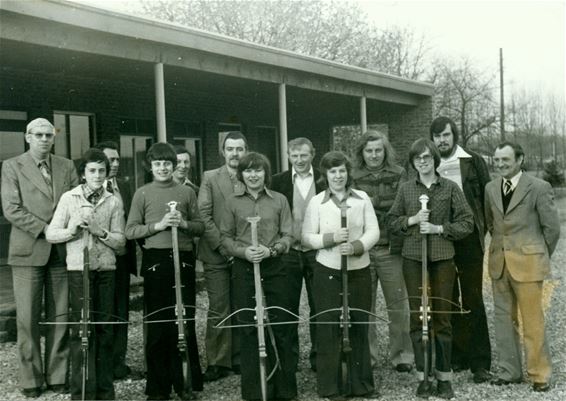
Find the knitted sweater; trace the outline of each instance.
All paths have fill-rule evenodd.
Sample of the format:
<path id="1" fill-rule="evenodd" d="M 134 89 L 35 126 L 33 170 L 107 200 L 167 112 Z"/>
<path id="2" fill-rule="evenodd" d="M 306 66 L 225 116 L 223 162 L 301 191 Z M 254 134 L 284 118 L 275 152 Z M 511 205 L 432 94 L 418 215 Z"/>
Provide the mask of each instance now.
<path id="1" fill-rule="evenodd" d="M 115 249 L 125 246 L 124 225 L 124 215 L 122 202 L 119 198 L 105 190 L 97 204 L 93 206 L 84 196 L 82 185 L 80 185 L 62 195 L 51 222 L 46 231 L 46 240 L 52 243 L 66 243 L 67 258 L 66 256 L 67 267 L 68 271 L 82 271 L 84 264 L 83 253 L 85 242 L 90 237 L 89 250 L 90 270 L 115 270 L 116 266 Z M 81 212 L 85 208 L 93 208 L 94 218 L 101 228 L 108 233 L 107 239 L 102 239 L 94 236 L 87 236 L 85 230 L 79 229 L 76 235 L 72 235 L 71 230 L 68 225 L 71 216 Z"/>
<path id="2" fill-rule="evenodd" d="M 178 228 L 178 234 L 179 250 L 184 251 L 193 251 L 193 238 L 201 235 L 204 231 L 204 224 L 201 219 L 197 204 L 197 199 L 194 191 L 187 186 L 178 184 L 173 181 L 164 183 L 154 181 L 138 189 L 134 195 L 125 230 L 127 239 L 145 239 L 144 249 L 172 249 L 172 236 L 170 227 L 162 231 L 155 230 L 155 224 L 161 221 L 165 214 L 170 212 L 169 201 L 177 201 L 176 209 L 181 212 L 182 218 L 188 222 L 187 229 Z"/>

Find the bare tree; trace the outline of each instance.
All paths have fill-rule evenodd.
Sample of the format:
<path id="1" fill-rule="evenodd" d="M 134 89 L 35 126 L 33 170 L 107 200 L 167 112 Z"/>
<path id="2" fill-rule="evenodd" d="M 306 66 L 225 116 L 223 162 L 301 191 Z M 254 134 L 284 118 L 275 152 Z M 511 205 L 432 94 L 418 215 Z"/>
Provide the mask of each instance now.
<path id="1" fill-rule="evenodd" d="M 269 1 L 221 0 L 142 0 L 143 13 L 152 17 L 249 41 L 292 51 L 329 60 L 376 70 L 412 79 L 422 78 L 425 71 L 425 59 L 429 50 L 425 36 L 417 33 L 408 27 L 395 27 L 382 28 L 375 26 L 357 3 L 350 1 L 300 1 L 278 0 Z"/>
<path id="2" fill-rule="evenodd" d="M 463 145 L 467 145 L 475 136 L 487 135 L 489 128 L 497 124 L 498 118 L 496 103 L 494 96 L 495 85 L 494 80 L 494 75 L 482 71 L 475 67 L 469 58 L 464 57 L 456 61 L 449 59 L 438 59 L 434 62 L 430 77 L 430 81 L 434 83 L 435 89 L 433 104 L 435 115 L 445 115 L 451 117 L 460 124 L 460 134 Z"/>

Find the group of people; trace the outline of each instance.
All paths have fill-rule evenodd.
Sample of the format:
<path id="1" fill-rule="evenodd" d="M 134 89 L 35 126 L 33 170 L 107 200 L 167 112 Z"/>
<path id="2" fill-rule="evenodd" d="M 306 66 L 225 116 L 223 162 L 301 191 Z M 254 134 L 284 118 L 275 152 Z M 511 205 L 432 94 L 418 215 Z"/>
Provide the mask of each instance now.
<path id="1" fill-rule="evenodd" d="M 128 320 L 129 278 L 136 270 L 136 241 L 142 248 L 141 274 L 144 278 L 144 314 L 150 320 L 144 337 L 147 399 L 170 399 L 172 389 L 182 400 L 192 396 L 185 393 L 175 321 L 175 272 L 171 227 L 177 227 L 184 305 L 196 306 L 195 259 L 202 261 L 209 305 L 205 341 L 207 369 L 202 373 L 194 320 L 186 321 L 193 391 L 203 391 L 203 383 L 218 380 L 232 373 L 241 374 L 241 397 L 247 400 L 262 399 L 253 265 L 259 264 L 266 308 L 267 399 L 295 400 L 299 362 L 298 314 L 304 281 L 309 304 L 310 368 L 316 372 L 318 396 L 335 400 L 377 396 L 372 369 L 381 368 L 377 337 L 376 306 L 378 282 L 383 292 L 389 324 L 389 362 L 398 373 L 417 372 L 417 397 L 453 398 L 452 371 L 471 370 L 473 382 L 506 385 L 523 381 L 518 316 L 521 312 L 527 371 L 534 392 L 550 390 L 552 367 L 545 330 L 541 290 L 560 231 L 551 185 L 521 171 L 524 154 L 519 145 L 505 141 L 496 147 L 493 160 L 500 177 L 491 180 L 484 158 L 458 144 L 458 127 L 447 117 L 437 117 L 430 127 L 430 138 L 418 138 L 409 149 L 407 170 L 399 164 L 387 136 L 374 130 L 364 133 L 355 145 L 353 162 L 343 152 L 331 151 L 321 156 L 319 168 L 314 167 L 315 148 L 309 138 L 295 138 L 288 143 L 289 170 L 272 176 L 269 160 L 262 154 L 249 151 L 246 137 L 238 131 L 228 132 L 220 145 L 225 164 L 204 173 L 200 189 L 189 180 L 190 156 L 186 149 L 159 142 L 148 150 L 146 160 L 153 179 L 132 195 L 118 177 L 119 157 L 117 145 L 104 141 L 83 155 L 76 174 L 73 162 L 51 154 L 55 132 L 52 123 L 42 118 L 29 122 L 25 135 L 30 151 L 4 162 L 2 170 L 2 204 L 5 217 L 12 223 L 9 258 L 12 267 L 17 313 L 20 384 L 24 397 L 38 397 L 45 388 L 62 393 L 69 387 L 72 399 L 81 399 L 81 326 L 67 323 L 80 321 L 83 302 L 83 270 L 89 268 L 91 319 L 99 323 L 90 327 L 86 399 L 115 399 L 113 381 L 131 373 L 126 363 L 127 324 L 109 324 Z M 496 350 L 500 364 L 497 376 L 491 374 L 491 349 L 482 291 L 485 233 L 491 233 L 488 257 L 494 296 Z M 432 339 L 425 351 L 422 333 L 422 308 L 430 308 Z M 46 321 L 61 323 L 46 326 L 45 357 L 40 350 L 40 325 L 43 299 Z M 431 305 L 421 305 L 422 290 L 431 294 Z M 429 278 L 427 288 L 422 288 L 423 262 Z M 434 372 L 436 387 L 423 373 Z M 427 195 L 426 209 L 418 199 Z M 189 318 L 194 318 L 194 308 L 187 308 Z M 350 349 L 344 350 L 346 332 Z"/>

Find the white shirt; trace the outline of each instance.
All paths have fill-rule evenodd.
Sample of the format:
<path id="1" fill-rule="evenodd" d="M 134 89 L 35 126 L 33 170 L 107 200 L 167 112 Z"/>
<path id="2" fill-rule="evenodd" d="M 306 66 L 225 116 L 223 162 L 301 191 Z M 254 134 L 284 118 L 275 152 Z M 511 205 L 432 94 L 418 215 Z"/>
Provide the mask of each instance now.
<path id="1" fill-rule="evenodd" d="M 303 177 L 297 173 L 294 167 L 293 168 L 292 176 L 293 184 L 296 184 L 299 191 L 302 197 L 305 198 L 308 196 L 309 191 L 311 187 L 314 183 L 314 173 L 312 165 L 311 166 L 309 172 L 305 177 Z"/>
<path id="2" fill-rule="evenodd" d="M 466 152 L 463 148 L 456 144 L 456 149 L 454 153 L 447 158 L 441 158 L 441 161 L 437 171 L 441 176 L 450 180 L 454 182 L 458 185 L 461 190 L 463 190 L 462 178 L 460 166 L 460 158 L 471 158 L 472 156 Z"/>
<path id="3" fill-rule="evenodd" d="M 505 181 L 510 181 L 511 183 L 511 190 L 514 191 L 517 186 L 519 181 L 522 174 L 522 171 L 519 171 L 517 174 L 510 179 L 503 178 L 503 186 L 505 183 Z"/>

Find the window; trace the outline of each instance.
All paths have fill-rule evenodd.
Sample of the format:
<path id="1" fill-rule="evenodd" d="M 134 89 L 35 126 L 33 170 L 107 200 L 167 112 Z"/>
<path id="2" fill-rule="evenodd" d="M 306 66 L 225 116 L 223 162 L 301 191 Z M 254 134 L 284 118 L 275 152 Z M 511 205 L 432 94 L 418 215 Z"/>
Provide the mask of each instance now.
<path id="1" fill-rule="evenodd" d="M 0 172 L 3 161 L 12 157 L 16 156 L 25 152 L 26 146 L 24 135 L 28 117 L 26 112 L 6 110 L 0 110 Z M 0 266 L 7 264 L 8 251 L 9 243 L 10 225 L 3 215 L 0 207 Z"/>
<path id="2" fill-rule="evenodd" d="M 91 146 L 92 141 L 95 137 L 95 119 L 94 114 L 88 113 L 64 112 L 55 111 L 54 114 L 53 123 L 55 127 L 56 133 L 54 144 L 54 154 L 73 160 L 77 165 L 82 156 Z"/>
<path id="3" fill-rule="evenodd" d="M 347 125 L 343 126 L 336 126 L 332 127 L 332 146 L 333 150 L 341 151 L 350 156 L 353 156 L 354 148 L 355 143 L 362 134 L 360 125 Z M 387 124 L 368 124 L 367 129 L 381 132 L 389 137 L 389 130 Z"/>

